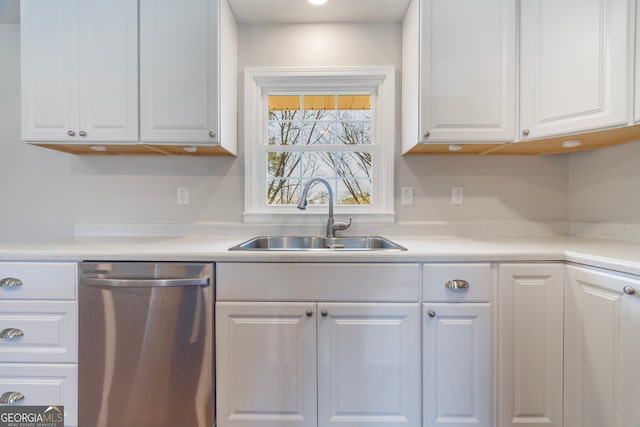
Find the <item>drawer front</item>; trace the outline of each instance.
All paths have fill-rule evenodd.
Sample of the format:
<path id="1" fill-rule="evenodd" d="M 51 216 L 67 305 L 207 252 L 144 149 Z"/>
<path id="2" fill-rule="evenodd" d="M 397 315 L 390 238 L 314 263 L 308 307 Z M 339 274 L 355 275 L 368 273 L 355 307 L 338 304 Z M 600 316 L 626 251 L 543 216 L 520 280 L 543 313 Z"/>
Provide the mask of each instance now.
<path id="1" fill-rule="evenodd" d="M 491 264 L 487 263 L 475 263 L 471 264 L 425 264 L 423 267 L 423 300 L 430 302 L 489 302 L 491 294 L 492 274 Z M 468 284 L 468 288 L 464 287 Z"/>
<path id="2" fill-rule="evenodd" d="M 40 362 L 47 363 L 56 362 L 77 363 L 77 303 L 73 301 L 0 301 L 0 362 Z"/>
<path id="3" fill-rule="evenodd" d="M 216 263 L 216 294 L 219 301 L 359 301 L 418 302 L 420 293 L 420 273 L 419 264 L 316 263 Z"/>
<path id="4" fill-rule="evenodd" d="M 75 299 L 77 278 L 77 263 L 71 263 L 8 262 L 0 264 L 0 300 L 11 299 Z"/>
<path id="5" fill-rule="evenodd" d="M 20 392 L 25 399 L 10 405 L 23 405 L 27 406 L 36 405 L 64 405 L 65 419 L 64 426 L 77 426 L 77 366 L 73 365 L 10 364 L 0 364 L 0 395 L 9 392 Z"/>

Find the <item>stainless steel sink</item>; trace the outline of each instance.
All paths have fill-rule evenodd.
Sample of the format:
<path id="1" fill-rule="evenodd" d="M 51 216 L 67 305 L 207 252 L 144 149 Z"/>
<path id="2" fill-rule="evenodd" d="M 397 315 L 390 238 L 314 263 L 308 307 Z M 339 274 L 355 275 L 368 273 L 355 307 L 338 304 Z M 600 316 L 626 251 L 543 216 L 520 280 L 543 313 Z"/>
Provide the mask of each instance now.
<path id="1" fill-rule="evenodd" d="M 388 239 L 378 236 L 351 236 L 330 238 L 315 236 L 259 236 L 228 249 L 231 251 L 311 251 L 316 250 L 325 251 L 330 250 L 345 251 L 369 251 L 392 250 L 405 251 L 406 248 Z"/>

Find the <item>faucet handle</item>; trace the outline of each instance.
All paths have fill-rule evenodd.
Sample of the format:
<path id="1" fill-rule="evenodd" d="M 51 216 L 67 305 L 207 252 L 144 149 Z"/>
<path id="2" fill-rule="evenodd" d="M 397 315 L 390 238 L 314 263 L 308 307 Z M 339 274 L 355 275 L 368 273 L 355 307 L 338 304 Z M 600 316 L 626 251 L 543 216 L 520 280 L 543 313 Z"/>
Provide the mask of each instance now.
<path id="1" fill-rule="evenodd" d="M 335 231 L 344 230 L 348 229 L 351 225 L 352 221 L 352 219 L 353 218 L 349 217 L 349 221 L 348 223 L 340 222 L 334 222 L 332 226 L 332 229 Z"/>

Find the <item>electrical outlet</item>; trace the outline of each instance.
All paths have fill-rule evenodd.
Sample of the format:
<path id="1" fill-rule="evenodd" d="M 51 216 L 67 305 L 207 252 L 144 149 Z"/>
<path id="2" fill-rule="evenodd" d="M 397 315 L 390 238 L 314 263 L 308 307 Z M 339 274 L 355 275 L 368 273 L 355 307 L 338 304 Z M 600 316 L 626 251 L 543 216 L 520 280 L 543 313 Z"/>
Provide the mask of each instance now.
<path id="1" fill-rule="evenodd" d="M 459 187 L 453 186 L 452 188 L 451 203 L 454 204 L 463 204 L 464 195 L 463 192 L 463 187 Z"/>
<path id="2" fill-rule="evenodd" d="M 414 189 L 411 187 L 403 187 L 402 189 L 401 204 L 403 205 L 412 206 L 413 204 L 414 193 Z"/>
<path id="3" fill-rule="evenodd" d="M 178 187 L 177 190 L 177 205 L 188 205 L 189 203 L 189 191 L 188 187 Z"/>

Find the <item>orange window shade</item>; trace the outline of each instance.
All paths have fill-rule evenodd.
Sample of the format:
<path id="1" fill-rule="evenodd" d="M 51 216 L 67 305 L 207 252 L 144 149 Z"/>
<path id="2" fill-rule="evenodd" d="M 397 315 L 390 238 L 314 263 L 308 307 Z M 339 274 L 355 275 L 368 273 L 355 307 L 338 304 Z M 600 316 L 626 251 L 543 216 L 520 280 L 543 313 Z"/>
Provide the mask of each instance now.
<path id="1" fill-rule="evenodd" d="M 339 95 L 337 98 L 337 110 L 371 110 L 371 99 L 369 95 Z M 336 97 L 332 95 L 305 95 L 303 98 L 304 110 L 334 110 L 336 107 Z M 269 110 L 300 110 L 300 96 L 295 95 L 291 96 L 285 95 L 270 95 L 268 100 L 269 106 Z"/>

